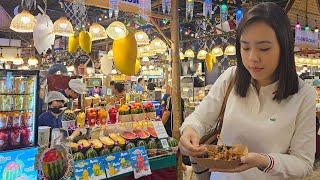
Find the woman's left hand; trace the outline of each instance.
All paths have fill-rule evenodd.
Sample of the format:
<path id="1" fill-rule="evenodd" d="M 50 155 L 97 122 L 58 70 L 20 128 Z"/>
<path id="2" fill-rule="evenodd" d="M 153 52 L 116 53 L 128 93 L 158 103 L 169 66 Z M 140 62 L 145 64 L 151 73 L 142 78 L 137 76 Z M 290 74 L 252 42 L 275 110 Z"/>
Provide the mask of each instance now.
<path id="1" fill-rule="evenodd" d="M 268 166 L 269 165 L 269 161 L 268 157 L 261 154 L 255 153 L 247 153 L 249 154 L 245 157 L 242 157 L 241 160 L 241 165 L 233 169 L 210 169 L 209 171 L 214 172 L 218 172 L 235 173 L 242 172 L 252 168 L 260 167 L 264 168 Z"/>

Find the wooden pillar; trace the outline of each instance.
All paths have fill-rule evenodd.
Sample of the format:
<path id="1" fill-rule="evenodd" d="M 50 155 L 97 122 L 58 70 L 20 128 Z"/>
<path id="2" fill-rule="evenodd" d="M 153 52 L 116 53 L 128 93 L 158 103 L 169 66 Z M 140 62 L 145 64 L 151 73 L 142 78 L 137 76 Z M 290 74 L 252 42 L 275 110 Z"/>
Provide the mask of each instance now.
<path id="1" fill-rule="evenodd" d="M 182 114 L 181 111 L 181 99 L 180 78 L 180 70 L 179 45 L 179 22 L 178 7 L 179 1 L 175 0 L 171 0 L 172 10 L 171 9 L 172 14 L 171 27 L 171 36 L 172 46 L 171 44 L 172 52 L 172 84 L 174 88 L 172 88 L 172 99 L 173 121 L 173 137 L 179 140 L 180 138 L 179 128 L 181 125 Z M 182 161 L 181 153 L 178 158 L 177 165 L 177 179 L 179 180 L 183 180 Z"/>

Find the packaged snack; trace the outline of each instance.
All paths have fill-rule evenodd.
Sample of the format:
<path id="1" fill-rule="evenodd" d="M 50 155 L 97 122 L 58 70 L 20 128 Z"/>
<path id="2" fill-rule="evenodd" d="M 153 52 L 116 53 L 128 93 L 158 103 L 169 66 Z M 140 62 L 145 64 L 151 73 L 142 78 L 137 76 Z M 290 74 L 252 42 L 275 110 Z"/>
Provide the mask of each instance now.
<path id="1" fill-rule="evenodd" d="M 33 100 L 32 96 L 28 95 L 26 95 L 25 97 L 24 95 L 23 102 L 22 108 L 25 110 L 28 110 L 32 108 L 33 106 Z"/>
<path id="2" fill-rule="evenodd" d="M 0 150 L 3 150 L 7 148 L 9 142 L 8 139 L 9 138 L 8 131 L 6 130 L 0 130 Z"/>
<path id="3" fill-rule="evenodd" d="M 12 96 L 8 95 L 1 95 L 0 98 L 1 99 L 0 102 L 0 110 L 5 111 L 10 111 L 12 110 L 13 100 Z"/>
<path id="4" fill-rule="evenodd" d="M 20 145 L 21 131 L 18 129 L 13 129 L 15 130 L 11 130 L 10 135 L 10 145 L 13 146 L 18 146 Z"/>
<path id="5" fill-rule="evenodd" d="M 34 84 L 34 80 L 31 78 L 30 78 L 26 80 L 26 84 L 25 91 L 26 94 L 30 94 L 33 93 L 34 87 L 33 88 Z"/>
<path id="6" fill-rule="evenodd" d="M 21 114 L 21 124 L 22 126 L 31 127 L 32 125 L 32 112 L 24 112 L 22 113 Z"/>
<path id="7" fill-rule="evenodd" d="M 8 119 L 9 121 L 9 126 L 12 127 L 16 128 L 20 127 L 21 120 L 21 116 L 19 112 L 12 112 L 8 113 L 9 115 Z"/>
<path id="8" fill-rule="evenodd" d="M 22 110 L 23 108 L 24 96 L 20 95 L 15 95 L 14 97 L 13 95 L 14 103 L 14 110 Z"/>
<path id="9" fill-rule="evenodd" d="M 4 129 L 7 128 L 8 121 L 8 117 L 6 112 L 1 112 L 0 115 L 0 129 Z"/>
<path id="10" fill-rule="evenodd" d="M 31 134 L 32 130 L 31 127 L 25 127 L 21 129 L 21 144 L 24 145 L 28 146 L 29 145 L 32 143 L 32 138 Z"/>
<path id="11" fill-rule="evenodd" d="M 26 78 L 22 77 L 16 77 L 14 78 L 13 91 L 14 93 L 21 94 L 25 93 L 26 83 Z"/>

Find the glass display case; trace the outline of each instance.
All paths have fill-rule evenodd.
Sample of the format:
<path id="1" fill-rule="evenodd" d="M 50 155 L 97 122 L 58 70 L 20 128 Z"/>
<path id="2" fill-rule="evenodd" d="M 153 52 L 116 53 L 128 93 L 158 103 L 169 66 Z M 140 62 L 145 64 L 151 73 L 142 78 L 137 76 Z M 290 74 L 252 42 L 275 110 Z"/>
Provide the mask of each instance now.
<path id="1" fill-rule="evenodd" d="M 32 147 L 36 146 L 37 140 L 37 104 L 38 100 L 39 80 L 39 71 L 8 70 L 0 70 L 0 151 L 14 150 L 28 147 Z"/>

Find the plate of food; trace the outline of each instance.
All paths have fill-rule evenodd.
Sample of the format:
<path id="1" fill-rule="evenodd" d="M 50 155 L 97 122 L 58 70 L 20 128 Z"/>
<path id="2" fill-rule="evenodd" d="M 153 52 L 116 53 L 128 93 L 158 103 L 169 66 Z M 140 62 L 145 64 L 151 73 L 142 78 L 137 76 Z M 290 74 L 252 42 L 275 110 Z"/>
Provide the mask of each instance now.
<path id="1" fill-rule="evenodd" d="M 241 165 L 241 157 L 249 155 L 248 154 L 248 150 L 247 146 L 243 145 L 225 146 L 227 145 L 206 145 L 206 149 L 205 153 L 199 156 L 195 157 L 193 157 L 193 162 L 194 160 L 197 164 L 210 169 L 233 169 Z"/>

